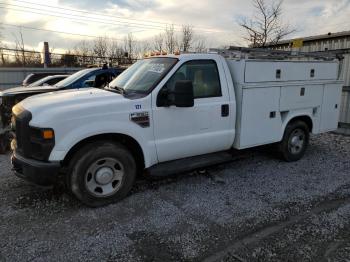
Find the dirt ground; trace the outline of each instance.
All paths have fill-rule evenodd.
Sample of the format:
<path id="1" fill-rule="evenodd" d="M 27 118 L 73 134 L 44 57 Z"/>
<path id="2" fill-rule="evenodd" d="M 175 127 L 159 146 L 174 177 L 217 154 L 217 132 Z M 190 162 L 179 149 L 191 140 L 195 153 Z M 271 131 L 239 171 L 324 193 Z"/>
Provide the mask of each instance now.
<path id="1" fill-rule="evenodd" d="M 296 163 L 287 163 L 279 160 L 269 148 L 262 148 L 250 151 L 243 158 L 224 165 L 209 168 L 206 173 L 198 172 L 183 174 L 164 180 L 153 182 L 139 179 L 130 196 L 118 203 L 101 208 L 93 209 L 85 207 L 68 194 L 58 190 L 48 189 L 39 189 L 15 177 L 10 170 L 9 156 L 0 156 L 0 261 L 163 261 L 350 261 L 350 137 L 332 134 L 313 137 L 305 158 Z"/>

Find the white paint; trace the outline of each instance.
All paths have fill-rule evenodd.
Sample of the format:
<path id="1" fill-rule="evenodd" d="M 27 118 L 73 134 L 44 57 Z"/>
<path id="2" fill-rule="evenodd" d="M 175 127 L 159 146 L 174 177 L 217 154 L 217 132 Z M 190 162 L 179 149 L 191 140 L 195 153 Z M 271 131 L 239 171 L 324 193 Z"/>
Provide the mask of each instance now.
<path id="1" fill-rule="evenodd" d="M 37 127 L 54 128 L 56 145 L 51 154 L 50 161 L 61 161 L 73 146 L 84 139 L 96 135 L 111 133 L 125 134 L 135 139 L 143 150 L 146 168 L 161 162 L 234 148 L 241 149 L 281 141 L 285 128 L 290 120 L 299 116 L 309 116 L 313 123 L 313 133 L 336 130 L 339 110 L 334 108 L 335 104 L 340 104 L 342 82 L 336 79 L 338 64 L 333 62 L 296 62 L 236 60 L 228 60 L 217 54 L 189 54 L 179 56 L 179 62 L 147 97 L 131 100 L 118 94 L 98 89 L 72 90 L 34 96 L 23 101 L 19 105 L 32 112 L 33 117 L 30 125 Z M 156 102 L 159 91 L 182 64 L 191 60 L 202 60 L 211 59 L 217 63 L 222 91 L 222 97 L 195 99 L 194 107 L 189 108 L 165 107 L 157 107 Z M 135 105 L 141 106 L 142 110 L 150 114 L 150 127 L 143 128 L 129 120 L 129 115 L 136 112 Z M 286 77 L 274 82 L 276 67 L 283 68 Z M 221 117 L 221 107 L 224 103 L 230 105 L 230 113 L 228 117 Z M 319 77 L 307 78 L 310 68 L 315 69 Z M 305 95 L 301 95 L 301 88 L 305 88 Z M 247 76 L 249 81 L 254 80 L 253 84 L 246 82 Z"/>

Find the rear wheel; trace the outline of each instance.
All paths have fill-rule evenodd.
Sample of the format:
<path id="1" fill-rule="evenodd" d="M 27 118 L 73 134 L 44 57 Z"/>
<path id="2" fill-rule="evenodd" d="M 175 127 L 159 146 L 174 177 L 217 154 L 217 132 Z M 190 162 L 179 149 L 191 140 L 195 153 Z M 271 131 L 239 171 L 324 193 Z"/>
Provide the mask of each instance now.
<path id="1" fill-rule="evenodd" d="M 306 150 L 309 143 L 309 129 L 306 123 L 302 121 L 294 121 L 296 122 L 289 123 L 286 128 L 285 131 L 282 142 L 278 145 L 282 156 L 286 161 L 291 162 L 300 160 L 304 155 Z"/>
<path id="2" fill-rule="evenodd" d="M 69 181 L 69 186 L 74 195 L 85 204 L 89 206 L 96 207 L 115 202 L 125 197 L 132 187 L 136 176 L 136 163 L 133 157 L 127 148 L 120 144 L 107 141 L 100 141 L 88 145 L 79 150 L 71 162 Z"/>

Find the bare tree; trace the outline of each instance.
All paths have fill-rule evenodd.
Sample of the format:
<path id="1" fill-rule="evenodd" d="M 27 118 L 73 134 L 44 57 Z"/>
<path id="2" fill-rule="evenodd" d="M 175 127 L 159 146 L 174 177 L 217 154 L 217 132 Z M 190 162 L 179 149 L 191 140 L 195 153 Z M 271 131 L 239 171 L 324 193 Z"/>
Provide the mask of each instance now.
<path id="1" fill-rule="evenodd" d="M 156 51 L 162 52 L 164 48 L 164 34 L 160 33 L 154 37 L 153 48 Z"/>
<path id="2" fill-rule="evenodd" d="M 84 65 L 88 64 L 90 61 L 89 56 L 91 56 L 93 51 L 91 43 L 85 40 L 83 40 L 78 43 L 77 43 L 73 49 L 74 54 L 75 54 L 80 57 L 79 58 L 81 64 Z"/>
<path id="3" fill-rule="evenodd" d="M 194 44 L 194 51 L 200 53 L 206 52 L 207 48 L 207 42 L 205 38 L 201 37 L 197 37 L 196 41 L 195 39 L 193 46 Z"/>
<path id="4" fill-rule="evenodd" d="M 165 42 L 166 48 L 168 53 L 174 53 L 177 45 L 177 41 L 174 28 L 174 25 L 170 25 L 172 26 L 167 26 L 165 30 Z"/>
<path id="5" fill-rule="evenodd" d="M 241 21 L 240 26 L 246 30 L 247 36 L 243 38 L 248 41 L 251 47 L 264 47 L 268 43 L 276 43 L 291 33 L 295 32 L 295 29 L 291 28 L 291 26 L 283 23 L 281 19 L 282 15 L 282 8 L 283 0 L 271 0 L 271 2 L 267 3 L 267 0 L 252 0 L 255 11 L 255 15 L 251 18 L 244 17 Z"/>
<path id="6" fill-rule="evenodd" d="M 144 55 L 151 51 L 152 51 L 152 46 L 150 42 L 145 40 L 146 41 L 139 42 L 138 47 L 138 57 L 140 58 L 144 57 Z M 161 52 L 161 48 L 160 50 L 154 50 L 160 52 Z"/>
<path id="7" fill-rule="evenodd" d="M 91 55 L 92 51 L 91 43 L 85 40 L 83 40 L 81 41 L 75 45 L 73 49 L 76 54 L 80 56 L 87 56 Z"/>
<path id="8" fill-rule="evenodd" d="M 26 57 L 26 64 L 32 66 L 40 66 L 41 64 L 41 54 L 33 49 L 30 51 L 26 52 L 25 59 Z"/>
<path id="9" fill-rule="evenodd" d="M 7 48 L 7 46 L 1 42 L 0 43 L 0 50 L 1 64 L 4 65 L 8 63 L 8 55 L 5 54 L 3 48 Z"/>
<path id="10" fill-rule="evenodd" d="M 182 32 L 180 48 L 182 52 L 187 52 L 191 49 L 193 42 L 194 34 L 193 27 L 190 25 L 183 25 L 182 28 Z"/>
<path id="11" fill-rule="evenodd" d="M 15 55 L 15 59 L 17 63 L 21 63 L 24 67 L 26 64 L 26 59 L 24 41 L 21 27 L 19 30 L 19 37 L 18 39 L 17 35 L 13 34 L 15 38 L 15 50 L 16 48 Z"/>
<path id="12" fill-rule="evenodd" d="M 125 37 L 124 42 L 124 50 L 126 51 L 128 59 L 134 59 L 136 48 L 136 41 L 132 33 L 130 33 Z"/>
<path id="13" fill-rule="evenodd" d="M 4 65 L 7 63 L 7 59 L 6 59 L 3 48 L 7 48 L 6 47 L 2 42 L 2 35 L 0 31 L 0 50 L 1 64 Z M 1 27 L 0 27 L 1 30 L 3 28 Z"/>
<path id="14" fill-rule="evenodd" d="M 95 40 L 94 40 L 92 49 L 94 54 L 95 55 L 101 57 L 105 57 L 107 56 L 108 46 L 108 39 L 105 37 L 100 37 Z"/>
<path id="15" fill-rule="evenodd" d="M 107 54 L 110 59 L 111 64 L 114 64 L 116 60 L 119 63 L 121 63 L 124 57 L 125 53 L 125 51 L 121 45 L 115 40 L 113 41 L 111 41 L 108 49 L 108 53 Z"/>

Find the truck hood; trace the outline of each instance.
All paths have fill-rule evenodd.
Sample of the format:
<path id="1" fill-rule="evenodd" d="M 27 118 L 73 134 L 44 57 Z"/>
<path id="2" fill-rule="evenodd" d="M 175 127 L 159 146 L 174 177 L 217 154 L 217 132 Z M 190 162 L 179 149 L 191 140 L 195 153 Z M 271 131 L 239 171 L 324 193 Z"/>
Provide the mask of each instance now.
<path id="1" fill-rule="evenodd" d="M 63 91 L 53 92 L 32 96 L 17 104 L 16 107 L 21 107 L 31 112 L 34 118 L 38 117 L 42 120 L 52 118 L 58 115 L 65 115 L 66 119 L 72 117 L 80 112 L 93 109 L 97 110 L 111 106 L 116 106 L 121 100 L 128 101 L 122 95 L 101 89 L 91 88 L 85 88 L 83 89 L 65 90 Z"/>
<path id="2" fill-rule="evenodd" d="M 0 92 L 0 96 L 14 96 L 20 94 L 25 94 L 50 92 L 58 90 L 59 88 L 55 86 L 43 86 L 33 87 L 29 87 L 19 86 L 21 87 L 9 88 L 11 89 L 6 89 Z"/>

